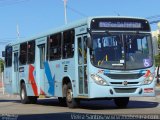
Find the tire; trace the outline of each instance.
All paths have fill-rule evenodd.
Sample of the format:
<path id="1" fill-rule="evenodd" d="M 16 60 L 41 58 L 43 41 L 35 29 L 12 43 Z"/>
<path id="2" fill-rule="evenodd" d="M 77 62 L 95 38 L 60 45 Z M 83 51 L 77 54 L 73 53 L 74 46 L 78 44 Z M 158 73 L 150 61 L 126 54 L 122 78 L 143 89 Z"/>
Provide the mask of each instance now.
<path id="1" fill-rule="evenodd" d="M 21 87 L 20 92 L 21 103 L 26 104 L 30 103 L 30 100 L 28 96 L 27 95 L 25 83 L 22 83 Z"/>
<path id="2" fill-rule="evenodd" d="M 120 98 L 115 98 L 114 101 L 117 107 L 120 108 L 126 108 L 129 102 L 129 97 L 124 97 Z"/>
<path id="3" fill-rule="evenodd" d="M 66 102 L 66 98 L 62 97 L 64 98 L 61 97 L 58 97 L 59 103 L 61 106 L 67 106 Z"/>
<path id="4" fill-rule="evenodd" d="M 71 108 L 75 108 L 79 106 L 80 101 L 78 99 L 74 98 L 73 97 L 73 93 L 72 95 L 73 92 L 71 83 L 69 83 L 67 84 L 66 95 L 66 102 L 68 107 Z"/>

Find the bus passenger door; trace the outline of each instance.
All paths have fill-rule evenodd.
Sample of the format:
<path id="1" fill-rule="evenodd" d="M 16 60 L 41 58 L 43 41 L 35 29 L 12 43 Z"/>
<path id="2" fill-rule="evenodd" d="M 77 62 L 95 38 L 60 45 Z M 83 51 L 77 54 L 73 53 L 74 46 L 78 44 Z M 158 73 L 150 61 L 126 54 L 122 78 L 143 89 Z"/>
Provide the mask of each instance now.
<path id="1" fill-rule="evenodd" d="M 43 95 L 45 94 L 45 72 L 44 68 L 45 56 L 45 44 L 40 45 L 38 46 L 39 50 L 39 56 L 38 54 L 39 60 L 39 61 L 38 65 L 39 63 L 38 67 L 39 65 L 38 69 L 39 67 L 38 71 L 39 69 L 38 77 L 39 75 L 40 87 L 40 94 Z"/>
<path id="2" fill-rule="evenodd" d="M 18 52 L 14 52 L 13 55 L 13 60 L 14 64 L 13 62 L 14 68 L 13 66 L 14 71 L 12 83 L 12 87 L 13 93 L 18 93 L 19 91 L 19 71 L 18 70 L 19 66 L 18 68 L 19 64 L 18 54 L 20 54 Z"/>
<path id="3" fill-rule="evenodd" d="M 77 47 L 78 51 L 78 74 L 79 94 L 82 95 L 87 95 L 88 93 L 88 88 L 87 73 L 87 36 L 81 35 L 83 36 L 79 36 L 78 39 L 78 49 Z"/>

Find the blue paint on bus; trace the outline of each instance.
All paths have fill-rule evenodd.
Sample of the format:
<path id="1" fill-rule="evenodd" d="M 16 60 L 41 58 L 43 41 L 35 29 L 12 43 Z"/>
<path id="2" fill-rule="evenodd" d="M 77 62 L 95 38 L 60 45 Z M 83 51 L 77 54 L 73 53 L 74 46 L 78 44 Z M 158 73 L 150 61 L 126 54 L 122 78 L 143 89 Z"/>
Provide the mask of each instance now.
<path id="1" fill-rule="evenodd" d="M 48 62 L 44 62 L 45 73 L 49 84 L 49 88 L 48 93 L 51 93 L 49 94 L 54 95 L 54 86 L 55 78 L 55 74 L 52 79 L 52 75 Z"/>

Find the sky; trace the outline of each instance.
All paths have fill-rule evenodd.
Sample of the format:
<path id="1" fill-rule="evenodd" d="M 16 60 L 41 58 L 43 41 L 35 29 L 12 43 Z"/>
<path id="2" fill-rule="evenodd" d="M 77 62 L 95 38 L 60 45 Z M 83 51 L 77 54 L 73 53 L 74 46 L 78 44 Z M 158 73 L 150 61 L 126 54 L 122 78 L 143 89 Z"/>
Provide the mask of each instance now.
<path id="1" fill-rule="evenodd" d="M 64 7 L 63 0 L 0 0 L 0 58 L 1 56 L 1 51 L 3 51 L 5 46 L 8 42 L 12 42 L 17 41 L 17 26 L 18 24 L 20 39 L 27 38 L 28 38 L 35 35 L 61 26 L 65 24 L 64 19 Z M 160 19 L 160 0 L 67 0 L 67 19 L 68 23 L 79 20 L 85 18 L 89 16 L 119 16 L 117 15 L 124 16 L 130 16 L 146 18 L 151 17 L 153 18 L 148 19 L 151 21 L 155 19 Z M 152 30 L 158 29 L 156 24 L 152 24 Z M 158 16 L 158 18 L 154 18 L 153 16 Z"/>

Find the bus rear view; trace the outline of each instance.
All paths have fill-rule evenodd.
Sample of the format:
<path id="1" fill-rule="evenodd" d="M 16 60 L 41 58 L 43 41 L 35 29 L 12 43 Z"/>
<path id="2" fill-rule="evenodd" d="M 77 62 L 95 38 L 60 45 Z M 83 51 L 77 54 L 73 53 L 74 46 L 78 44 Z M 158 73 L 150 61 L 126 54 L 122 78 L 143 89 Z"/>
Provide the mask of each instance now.
<path id="1" fill-rule="evenodd" d="M 126 107 L 129 101 L 129 97 L 136 96 L 155 96 L 154 86 L 155 88 L 154 70 L 155 72 L 153 56 L 152 39 L 150 31 L 150 27 L 148 21 L 143 19 L 135 18 L 95 18 L 91 20 L 90 28 L 90 32 L 91 38 L 89 44 L 90 61 L 89 66 L 89 71 L 90 91 L 90 98 L 108 97 L 114 98 L 115 104 L 119 107 Z"/>

